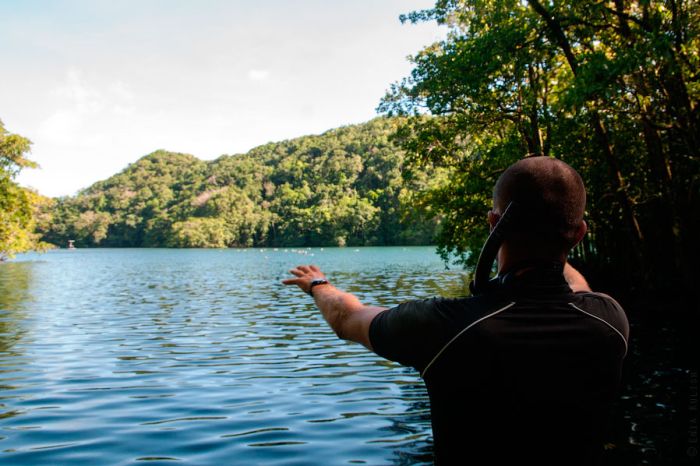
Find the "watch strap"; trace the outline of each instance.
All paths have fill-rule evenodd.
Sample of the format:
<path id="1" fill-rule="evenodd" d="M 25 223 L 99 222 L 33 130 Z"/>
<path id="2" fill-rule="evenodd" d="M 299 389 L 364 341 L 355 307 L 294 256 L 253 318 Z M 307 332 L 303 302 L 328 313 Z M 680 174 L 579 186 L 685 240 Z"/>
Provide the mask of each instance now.
<path id="1" fill-rule="evenodd" d="M 326 284 L 330 283 L 325 279 L 315 279 L 311 281 L 309 289 L 307 292 L 309 295 L 313 297 L 313 288 L 318 285 Z"/>

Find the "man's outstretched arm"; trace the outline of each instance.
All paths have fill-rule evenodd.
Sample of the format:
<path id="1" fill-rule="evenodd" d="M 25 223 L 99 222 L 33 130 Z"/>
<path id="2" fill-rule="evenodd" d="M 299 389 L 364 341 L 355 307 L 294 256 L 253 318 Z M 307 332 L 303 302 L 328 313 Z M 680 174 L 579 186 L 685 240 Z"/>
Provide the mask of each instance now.
<path id="1" fill-rule="evenodd" d="M 369 327 L 374 317 L 379 313 L 388 308 L 364 305 L 353 295 L 336 288 L 331 283 L 313 286 L 312 294 L 316 304 L 328 324 L 340 338 L 360 343 L 372 351 L 372 347 L 369 338 Z M 308 293 L 311 288 L 312 281 L 326 278 L 319 268 L 313 265 L 301 265 L 289 271 L 295 278 L 286 279 L 281 282 L 286 285 L 296 285 L 302 290 Z"/>

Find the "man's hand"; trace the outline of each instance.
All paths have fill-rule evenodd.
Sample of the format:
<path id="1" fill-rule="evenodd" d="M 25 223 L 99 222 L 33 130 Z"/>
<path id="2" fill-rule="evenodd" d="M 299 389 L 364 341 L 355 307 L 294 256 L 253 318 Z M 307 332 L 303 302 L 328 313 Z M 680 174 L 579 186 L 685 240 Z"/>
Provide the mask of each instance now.
<path id="1" fill-rule="evenodd" d="M 314 280 L 321 279 L 326 280 L 325 276 L 317 266 L 313 265 L 300 265 L 289 271 L 291 274 L 295 275 L 296 278 L 287 279 L 282 281 L 283 284 L 288 285 L 297 285 L 303 292 L 309 293 L 312 281 Z"/>
<path id="2" fill-rule="evenodd" d="M 314 286 L 313 297 L 325 320 L 340 338 L 360 343 L 372 351 L 369 335 L 369 327 L 374 317 L 386 308 L 374 306 L 365 306 L 353 295 L 340 290 L 329 284 Z M 296 285 L 302 290 L 308 293 L 313 280 L 326 278 L 319 268 L 313 265 L 300 265 L 289 271 L 295 278 L 286 279 L 281 282 L 285 285 Z"/>

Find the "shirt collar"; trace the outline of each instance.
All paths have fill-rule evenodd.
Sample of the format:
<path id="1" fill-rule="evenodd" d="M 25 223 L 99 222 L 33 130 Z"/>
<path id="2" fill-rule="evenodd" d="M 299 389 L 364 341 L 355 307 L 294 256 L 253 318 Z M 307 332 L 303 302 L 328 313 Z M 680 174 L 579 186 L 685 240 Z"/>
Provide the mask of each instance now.
<path id="1" fill-rule="evenodd" d="M 498 278 L 504 288 L 512 291 L 516 294 L 563 294 L 572 293 L 571 289 L 566 281 L 563 273 L 564 263 L 557 261 L 529 261 L 518 264 L 512 268 L 505 274 L 499 274 Z"/>

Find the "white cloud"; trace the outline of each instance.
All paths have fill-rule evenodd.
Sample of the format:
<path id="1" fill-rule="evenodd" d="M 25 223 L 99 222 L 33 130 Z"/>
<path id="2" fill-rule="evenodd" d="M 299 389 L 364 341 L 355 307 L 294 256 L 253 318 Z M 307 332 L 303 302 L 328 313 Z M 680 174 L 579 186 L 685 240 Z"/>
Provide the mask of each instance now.
<path id="1" fill-rule="evenodd" d="M 74 139 L 76 134 L 80 133 L 82 126 L 81 118 L 76 112 L 70 109 L 58 110 L 53 113 L 39 125 L 37 137 L 41 140 L 48 141 L 55 144 L 68 144 Z"/>
<path id="2" fill-rule="evenodd" d="M 267 70 L 252 69 L 248 71 L 248 76 L 251 81 L 263 81 L 268 79 L 270 74 L 271 73 Z"/>
<path id="3" fill-rule="evenodd" d="M 107 2 L 76 0 L 65 4 L 46 2 L 43 9 L 12 9 L 0 5 L 0 43 L 3 47 L 3 84 L 0 88 L 0 117 L 9 129 L 34 141 L 31 157 L 43 168 L 23 171 L 18 180 L 48 195 L 66 195 L 115 173 L 138 158 L 157 149 L 188 152 L 204 159 L 246 151 L 259 144 L 320 132 L 337 126 L 365 121 L 375 116 L 374 109 L 390 84 L 411 72 L 405 57 L 438 38 L 437 26 L 399 24 L 398 13 L 430 7 L 434 0 L 357 0 L 353 2 L 236 2 L 213 0 L 204 6 L 194 2 L 181 2 L 179 8 L 164 8 L 165 3 L 130 0 Z"/>
<path id="4" fill-rule="evenodd" d="M 66 73 L 64 82 L 49 92 L 49 98 L 53 98 L 55 110 L 39 124 L 37 134 L 39 140 L 45 143 L 61 145 L 85 146 L 103 140 L 106 133 L 114 129 L 113 122 L 115 118 L 120 119 L 135 112 L 133 94 L 124 83 L 117 81 L 108 82 L 104 85 L 97 82 L 89 82 L 84 73 L 75 68 L 71 68 Z"/>

